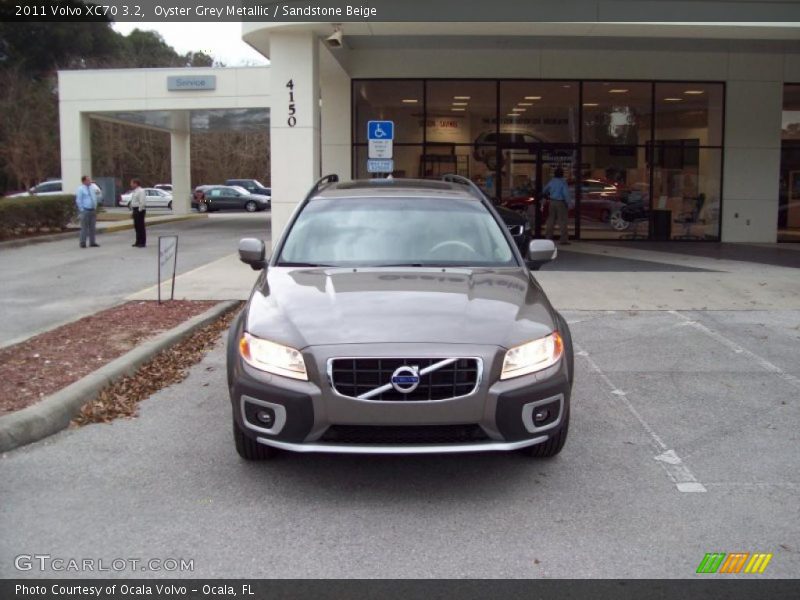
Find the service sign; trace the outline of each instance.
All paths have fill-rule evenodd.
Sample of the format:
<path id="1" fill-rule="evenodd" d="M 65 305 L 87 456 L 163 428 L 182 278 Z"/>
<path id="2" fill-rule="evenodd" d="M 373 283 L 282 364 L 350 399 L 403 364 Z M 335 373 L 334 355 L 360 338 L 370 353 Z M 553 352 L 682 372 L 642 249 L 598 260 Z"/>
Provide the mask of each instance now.
<path id="1" fill-rule="evenodd" d="M 168 91 L 180 91 L 203 90 L 216 90 L 216 75 L 209 75 L 207 76 L 167 76 L 167 87 Z"/>
<path id="2" fill-rule="evenodd" d="M 171 281 L 171 286 L 170 299 L 174 298 L 175 277 L 176 273 L 177 256 L 178 236 L 159 236 L 158 241 L 158 247 L 159 251 L 158 258 L 159 262 L 158 269 L 158 302 L 161 303 L 161 291 L 162 281 Z"/>

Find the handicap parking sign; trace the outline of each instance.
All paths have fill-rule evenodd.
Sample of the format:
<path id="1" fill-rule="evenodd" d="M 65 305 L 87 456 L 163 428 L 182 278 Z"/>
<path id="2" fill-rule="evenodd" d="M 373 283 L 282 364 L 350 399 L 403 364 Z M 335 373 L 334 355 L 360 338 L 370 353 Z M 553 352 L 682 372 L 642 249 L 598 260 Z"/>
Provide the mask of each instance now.
<path id="1" fill-rule="evenodd" d="M 394 136 L 394 126 L 393 121 L 368 121 L 368 140 L 393 140 Z"/>

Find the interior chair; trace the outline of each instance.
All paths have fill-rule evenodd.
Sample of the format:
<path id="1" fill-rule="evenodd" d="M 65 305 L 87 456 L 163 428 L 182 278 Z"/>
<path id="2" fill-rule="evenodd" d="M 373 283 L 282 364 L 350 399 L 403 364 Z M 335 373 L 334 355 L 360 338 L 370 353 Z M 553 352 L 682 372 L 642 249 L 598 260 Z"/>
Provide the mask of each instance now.
<path id="1" fill-rule="evenodd" d="M 700 193 L 696 198 L 688 198 L 684 199 L 684 210 L 679 214 L 677 218 L 673 219 L 673 223 L 684 226 L 682 235 L 673 236 L 673 239 L 690 239 L 699 240 L 704 238 L 704 235 L 696 235 L 691 232 L 694 225 L 705 225 L 705 220 L 701 218 L 703 207 L 705 203 L 705 194 Z"/>

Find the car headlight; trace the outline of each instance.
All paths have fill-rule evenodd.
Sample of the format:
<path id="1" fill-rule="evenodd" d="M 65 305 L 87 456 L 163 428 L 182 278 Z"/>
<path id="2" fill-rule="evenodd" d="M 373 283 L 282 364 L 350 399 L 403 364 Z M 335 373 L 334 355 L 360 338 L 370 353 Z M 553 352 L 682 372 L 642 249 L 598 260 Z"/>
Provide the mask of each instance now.
<path id="1" fill-rule="evenodd" d="M 256 337 L 244 331 L 239 343 L 240 355 L 247 364 L 257 369 L 271 373 L 299 380 L 308 380 L 303 357 L 298 350 Z"/>
<path id="2" fill-rule="evenodd" d="M 556 364 L 563 354 L 563 340 L 558 332 L 554 332 L 547 336 L 510 349 L 506 352 L 500 379 L 508 379 L 536 372 Z"/>

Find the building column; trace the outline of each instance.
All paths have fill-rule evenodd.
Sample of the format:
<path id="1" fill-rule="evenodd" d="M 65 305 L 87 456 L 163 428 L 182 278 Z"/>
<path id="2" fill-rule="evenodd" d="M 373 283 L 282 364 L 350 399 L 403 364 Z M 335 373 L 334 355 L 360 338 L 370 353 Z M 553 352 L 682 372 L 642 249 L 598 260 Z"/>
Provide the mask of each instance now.
<path id="1" fill-rule="evenodd" d="M 70 194 L 75 192 L 81 184 L 82 175 L 91 175 L 91 133 L 89 116 L 70 104 L 62 102 L 59 107 L 60 129 L 60 147 L 62 188 L 65 193 Z"/>
<path id="2" fill-rule="evenodd" d="M 173 189 L 172 209 L 174 214 L 189 214 L 191 207 L 190 197 L 192 192 L 191 186 L 190 127 L 190 111 L 174 111 L 171 115 L 170 148 L 171 152 L 171 182 Z"/>
<path id="3" fill-rule="evenodd" d="M 270 36 L 271 86 L 270 128 L 272 209 L 271 219 L 272 245 L 276 244 L 297 204 L 301 202 L 313 184 L 320 176 L 320 119 L 319 100 L 318 45 L 316 35 L 312 32 L 275 32 Z"/>
<path id="4" fill-rule="evenodd" d="M 722 231 L 721 238 L 723 242 L 749 242 L 774 243 L 777 239 L 777 232 L 783 85 L 781 81 L 729 80 L 726 85 L 726 111 L 723 180 Z M 763 72 L 770 72 L 766 67 Z"/>
<path id="5" fill-rule="evenodd" d="M 351 122 L 352 118 L 351 95 L 351 78 L 324 42 L 319 41 L 319 58 L 321 97 L 321 170 L 323 174 L 336 173 L 343 180 L 350 180 L 352 171 Z M 344 52 L 344 49 L 339 49 L 334 52 Z"/>

